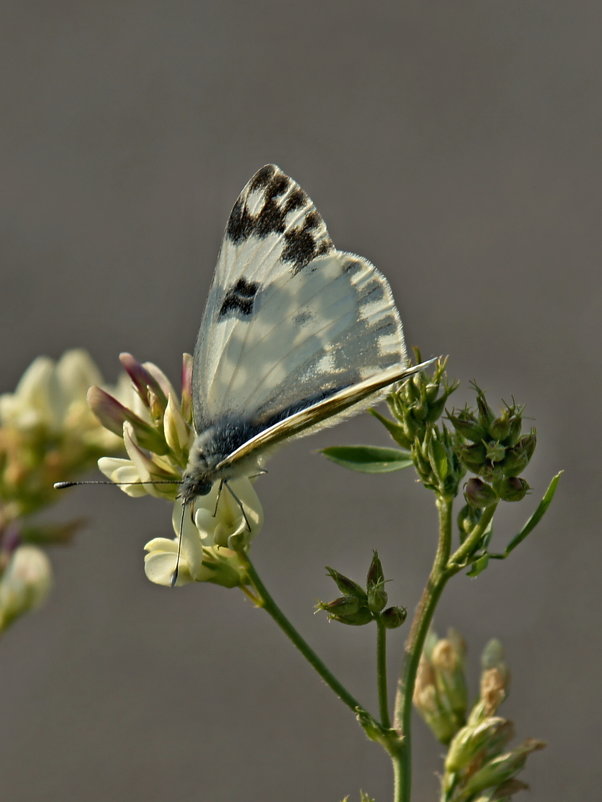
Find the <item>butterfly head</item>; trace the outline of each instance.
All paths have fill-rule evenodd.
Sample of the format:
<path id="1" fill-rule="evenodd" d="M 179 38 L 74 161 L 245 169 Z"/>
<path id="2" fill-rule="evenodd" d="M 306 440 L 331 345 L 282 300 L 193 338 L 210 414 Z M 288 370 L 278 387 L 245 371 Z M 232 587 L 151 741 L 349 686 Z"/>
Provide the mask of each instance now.
<path id="1" fill-rule="evenodd" d="M 187 469 L 183 477 L 181 486 L 180 495 L 185 505 L 193 501 L 198 496 L 204 496 L 209 494 L 213 486 L 214 481 L 208 478 L 206 474 L 193 470 Z"/>

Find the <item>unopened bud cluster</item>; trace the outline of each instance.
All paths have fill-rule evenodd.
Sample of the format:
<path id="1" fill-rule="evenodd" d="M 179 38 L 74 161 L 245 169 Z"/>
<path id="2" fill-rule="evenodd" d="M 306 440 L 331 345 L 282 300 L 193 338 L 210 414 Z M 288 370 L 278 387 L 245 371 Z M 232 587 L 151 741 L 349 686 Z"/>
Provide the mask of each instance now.
<path id="1" fill-rule="evenodd" d="M 512 749 L 509 745 L 514 736 L 513 723 L 497 714 L 498 708 L 507 695 L 509 676 L 499 641 L 491 641 L 483 651 L 480 696 L 469 712 L 467 705 L 467 696 L 464 669 L 464 643 L 457 633 L 450 631 L 447 638 L 440 639 L 432 633 L 428 639 L 420 666 L 414 696 L 414 704 L 437 738 L 449 745 L 442 782 L 442 802 L 480 802 L 511 799 L 514 793 L 526 787 L 517 777 L 530 753 L 545 746 L 542 742 L 530 738 Z"/>
<path id="2" fill-rule="evenodd" d="M 328 574 L 333 580 L 343 595 L 330 602 L 320 602 L 316 605 L 316 609 L 326 612 L 330 620 L 349 625 L 359 626 L 367 624 L 374 620 L 379 620 L 387 629 L 393 629 L 402 625 L 407 615 L 405 608 L 394 606 L 387 607 L 388 596 L 385 590 L 385 581 L 381 561 L 375 551 L 367 576 L 365 588 L 331 567 L 327 567 Z"/>
<path id="3" fill-rule="evenodd" d="M 465 497 L 468 504 L 477 509 L 483 509 L 500 500 L 509 501 L 521 501 L 529 489 L 528 483 L 519 475 L 527 466 L 534 452 L 536 444 L 536 435 L 533 429 L 528 433 L 522 433 L 522 408 L 513 403 L 509 405 L 496 417 L 489 406 L 482 391 L 477 386 L 477 410 L 466 409 L 450 413 L 449 420 L 464 441 L 458 450 L 459 458 L 468 471 L 478 475 L 468 480 L 465 489 Z"/>
<path id="4" fill-rule="evenodd" d="M 456 454 L 454 435 L 443 426 L 437 425 L 449 396 L 457 389 L 458 383 L 448 383 L 445 370 L 448 358 L 439 358 L 436 363 L 432 376 L 428 376 L 424 371 L 414 375 L 388 397 L 388 407 L 396 420 L 392 421 L 376 412 L 371 411 L 385 426 L 395 441 L 410 453 L 421 482 L 428 488 L 445 497 L 454 497 L 457 493 L 459 483 L 465 471 Z M 421 361 L 421 353 L 416 348 L 415 359 Z"/>

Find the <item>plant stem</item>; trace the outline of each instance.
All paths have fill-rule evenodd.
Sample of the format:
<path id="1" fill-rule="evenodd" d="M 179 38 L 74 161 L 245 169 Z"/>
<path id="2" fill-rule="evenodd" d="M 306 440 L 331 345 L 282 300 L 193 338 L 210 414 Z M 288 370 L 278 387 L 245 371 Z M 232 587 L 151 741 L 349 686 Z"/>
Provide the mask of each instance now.
<path id="1" fill-rule="evenodd" d="M 390 729 L 390 720 L 388 706 L 388 702 L 386 646 L 387 630 L 380 617 L 376 619 L 377 629 L 377 680 L 379 704 L 380 722 L 386 729 Z"/>
<path id="2" fill-rule="evenodd" d="M 447 570 L 447 565 L 451 548 L 452 516 L 453 499 L 438 496 L 437 503 L 439 518 L 439 537 L 437 550 L 428 579 L 417 607 L 405 647 L 404 667 L 397 690 L 395 706 L 395 728 L 401 733 L 402 741 L 399 758 L 399 790 L 394 802 L 410 802 L 411 786 L 411 720 L 414 689 L 418 667 L 424 644 L 436 606 L 447 581 L 451 575 Z"/>
<path id="3" fill-rule="evenodd" d="M 263 583 L 247 555 L 245 555 L 246 569 L 248 575 L 259 596 L 259 603 L 272 618 L 284 633 L 293 643 L 326 683 L 341 700 L 345 704 L 351 709 L 354 714 L 366 713 L 365 709 L 338 680 L 331 672 L 282 612 Z M 367 714 L 371 720 L 373 718 Z"/>
<path id="4" fill-rule="evenodd" d="M 389 753 L 392 761 L 394 786 L 393 789 L 393 802 L 403 802 L 404 797 L 403 796 L 404 791 L 403 784 L 403 776 L 404 772 L 402 747 L 401 749 L 394 753 Z"/>

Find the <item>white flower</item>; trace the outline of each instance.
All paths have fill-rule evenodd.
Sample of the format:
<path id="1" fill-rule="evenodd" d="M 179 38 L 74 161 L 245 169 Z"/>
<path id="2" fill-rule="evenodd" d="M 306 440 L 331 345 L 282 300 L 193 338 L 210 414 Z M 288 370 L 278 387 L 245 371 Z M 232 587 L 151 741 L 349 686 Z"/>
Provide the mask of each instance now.
<path id="1" fill-rule="evenodd" d="M 173 539 L 155 538 L 146 544 L 145 572 L 149 581 L 170 587 L 177 567 L 177 586 L 196 581 L 209 581 L 231 587 L 245 583 L 244 569 L 238 554 L 238 549 L 244 549 L 261 528 L 263 521 L 263 512 L 258 498 L 249 479 L 230 480 L 220 488 L 217 483 L 208 495 L 196 497 L 191 510 L 185 509 L 179 500 L 174 504 L 172 523 L 177 536 Z"/>
<path id="2" fill-rule="evenodd" d="M 35 546 L 26 544 L 18 547 L 12 554 L 5 570 L 0 580 L 0 630 L 4 629 L 18 616 L 41 605 L 47 596 L 52 585 L 52 570 L 48 559 L 44 552 Z"/>
<path id="3" fill-rule="evenodd" d="M 123 442 L 129 459 L 108 457 L 103 457 L 98 460 L 98 466 L 101 472 L 111 481 L 119 484 L 122 491 L 132 497 L 140 497 L 146 495 L 173 499 L 177 492 L 179 483 L 173 472 L 173 468 L 170 462 L 154 454 L 150 455 L 138 445 L 134 427 L 127 421 L 123 426 Z M 153 485 L 156 480 L 159 484 Z"/>
<path id="4" fill-rule="evenodd" d="M 41 427 L 58 434 L 67 430 L 77 430 L 82 438 L 88 430 L 100 430 L 98 423 L 88 408 L 86 394 L 89 387 L 102 381 L 99 371 L 87 352 L 81 349 L 74 349 L 64 353 L 58 362 L 43 356 L 35 359 L 22 376 L 14 393 L 3 394 L 0 398 L 0 423 L 22 430 L 26 430 Z"/>

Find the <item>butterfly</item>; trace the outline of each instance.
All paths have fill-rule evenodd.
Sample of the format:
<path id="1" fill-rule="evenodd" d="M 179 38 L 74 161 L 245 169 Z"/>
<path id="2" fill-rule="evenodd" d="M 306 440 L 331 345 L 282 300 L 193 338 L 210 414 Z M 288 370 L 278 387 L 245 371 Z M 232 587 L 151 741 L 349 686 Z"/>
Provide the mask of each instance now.
<path id="1" fill-rule="evenodd" d="M 185 508 L 199 495 L 207 495 L 216 482 L 263 473 L 266 456 L 284 441 L 316 431 L 378 401 L 391 385 L 424 368 L 429 362 L 409 367 L 400 317 L 386 278 L 365 258 L 335 249 L 322 218 L 303 189 L 275 165 L 266 165 L 256 172 L 243 189 L 230 214 L 193 356 L 193 415 L 195 436 L 179 494 Z"/>

